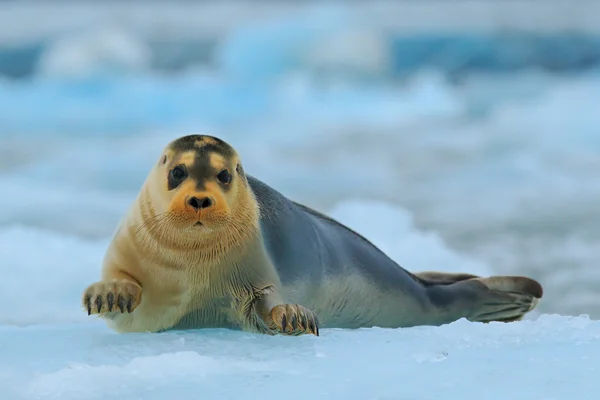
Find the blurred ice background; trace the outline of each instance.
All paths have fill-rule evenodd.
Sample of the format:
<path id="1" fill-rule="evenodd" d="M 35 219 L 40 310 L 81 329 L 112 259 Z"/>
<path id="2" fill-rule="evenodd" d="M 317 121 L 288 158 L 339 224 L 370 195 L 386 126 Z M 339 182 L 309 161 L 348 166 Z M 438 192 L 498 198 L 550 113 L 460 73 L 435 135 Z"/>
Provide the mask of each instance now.
<path id="1" fill-rule="evenodd" d="M 4 189 L 0 201 L 0 222 L 5 230 L 18 225 L 88 239 L 107 239 L 137 190 L 150 165 L 166 142 L 180 135 L 203 131 L 225 138 L 240 150 L 249 171 L 293 198 L 330 213 L 343 201 L 360 203 L 340 220 L 356 217 L 361 230 L 383 233 L 376 224 L 386 219 L 387 212 L 378 215 L 365 201 L 384 202 L 402 222 L 383 235 L 402 245 L 416 235 L 435 236 L 439 243 L 409 249 L 399 261 L 408 269 L 467 269 L 475 263 L 493 273 L 529 275 L 541 280 L 547 289 L 540 311 L 600 317 L 599 227 L 600 109 L 600 30 L 595 16 L 600 9 L 598 2 L 530 1 L 425 1 L 372 2 L 256 1 L 52 2 L 0 1 L 0 182 Z M 432 265 L 419 254 L 437 252 L 442 246 L 465 264 L 440 257 Z M 366 227 L 365 216 L 370 216 L 374 224 Z"/>
<path id="2" fill-rule="evenodd" d="M 542 281 L 546 293 L 537 313 L 600 316 L 600 201 L 600 26 L 598 1 L 353 1 L 349 2 L 277 1 L 0 1 L 0 304 L 0 391 L 7 400 L 18 392 L 28 398 L 102 398 L 97 386 L 108 381 L 111 394 L 140 390 L 126 384 L 137 375 L 151 399 L 169 391 L 152 377 L 162 374 L 188 390 L 197 377 L 216 372 L 213 364 L 227 355 L 234 371 L 260 375 L 259 383 L 276 376 L 281 390 L 306 389 L 294 375 L 331 372 L 330 356 L 348 366 L 344 346 L 368 341 L 373 344 L 363 356 L 378 360 L 370 383 L 437 372 L 426 384 L 404 388 L 404 398 L 432 399 L 421 388 L 458 386 L 457 398 L 468 398 L 475 380 L 488 387 L 486 398 L 568 398 L 565 386 L 546 386 L 547 382 L 577 383 L 582 398 L 595 392 L 590 385 L 597 367 L 586 363 L 588 351 L 598 351 L 598 323 L 583 318 L 542 319 L 537 323 L 480 326 L 462 322 L 435 331 L 427 328 L 386 333 L 376 329 L 350 338 L 351 333 L 333 332 L 315 346 L 311 338 L 301 338 L 293 349 L 285 337 L 272 341 L 230 333 L 202 336 L 110 337 L 95 323 L 89 332 L 75 324 L 91 321 L 79 308 L 79 296 L 86 285 L 98 278 L 101 258 L 111 234 L 165 143 L 181 135 L 202 132 L 222 137 L 238 148 L 249 171 L 290 197 L 328 213 L 364 233 L 407 269 L 527 275 Z M 256 351 L 291 351 L 292 364 L 239 364 L 238 341 L 253 340 Z M 509 392 L 485 357 L 503 357 L 522 366 L 508 378 L 522 397 Z M 468 378 L 446 376 L 448 350 Z M 397 370 L 384 369 L 388 355 L 404 354 L 404 366 Z M 344 397 L 365 399 L 370 387 L 358 385 Z M 359 382 L 363 370 L 350 369 L 343 379 Z M 390 387 L 376 398 L 398 398 L 400 392 Z M 536 389 L 527 389 L 527 381 L 545 385 L 546 397 Z M 41 325 L 59 325 L 53 336 L 47 332 Z M 89 371 L 102 378 L 96 383 L 85 379 Z M 384 349 L 391 339 L 398 344 L 393 353 Z M 298 363 L 310 349 L 311 364 Z M 338 386 L 327 389 L 332 396 L 344 392 Z M 207 356 L 184 352 L 192 348 Z M 176 353 L 161 354 L 163 347 Z"/>

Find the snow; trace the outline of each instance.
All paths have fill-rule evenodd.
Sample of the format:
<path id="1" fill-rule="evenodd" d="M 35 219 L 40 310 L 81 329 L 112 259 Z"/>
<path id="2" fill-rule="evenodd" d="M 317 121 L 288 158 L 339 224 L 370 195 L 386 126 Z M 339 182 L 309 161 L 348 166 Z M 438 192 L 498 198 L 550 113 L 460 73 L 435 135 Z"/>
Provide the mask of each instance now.
<path id="1" fill-rule="evenodd" d="M 148 47 L 134 36 L 118 27 L 107 27 L 93 31 L 89 31 L 81 35 L 67 37 L 58 39 L 45 49 L 38 62 L 38 74 L 47 76 L 75 78 L 79 76 L 87 76 L 99 73 L 114 73 L 119 74 L 145 71 L 150 65 L 151 52 Z"/>
<path id="2" fill-rule="evenodd" d="M 600 351 L 600 322 L 584 317 L 547 316 L 535 320 L 509 324 L 475 324 L 462 320 L 440 327 L 419 327 L 404 329 L 323 330 L 320 337 L 270 337 L 223 330 L 117 335 L 96 324 L 64 325 L 52 327 L 0 328 L 0 342 L 3 347 L 0 365 L 0 385 L 5 399 L 163 399 L 170 395 L 180 399 L 203 398 L 235 399 L 240 398 L 261 398 L 275 394 L 286 397 L 302 393 L 316 399 L 506 399 L 595 399 L 600 366 L 597 355 Z"/>
<path id="3" fill-rule="evenodd" d="M 100 272 L 99 268 L 108 240 L 92 241 L 85 241 L 77 237 L 58 234 L 37 229 L 15 226 L 0 231 L 0 257 L 2 261 L 0 268 L 0 302 L 13 305 L 0 311 L 0 326 L 7 325 L 22 326 L 84 322 L 89 320 L 80 303 L 82 292 L 89 284 L 98 280 Z M 24 243 L 35 243 L 35 251 L 24 251 Z"/>

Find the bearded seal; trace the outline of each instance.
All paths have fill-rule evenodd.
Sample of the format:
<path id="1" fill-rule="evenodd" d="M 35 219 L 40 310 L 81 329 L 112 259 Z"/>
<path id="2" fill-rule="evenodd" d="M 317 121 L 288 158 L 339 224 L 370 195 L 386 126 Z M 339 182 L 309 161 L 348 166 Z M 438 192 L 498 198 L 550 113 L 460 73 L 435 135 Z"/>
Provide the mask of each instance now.
<path id="1" fill-rule="evenodd" d="M 289 199 L 268 185 L 245 172 L 239 155 L 233 147 L 217 137 L 205 135 L 187 135 L 172 141 L 166 146 L 145 180 L 137 197 L 117 228 L 103 260 L 101 280 L 84 289 L 82 302 L 89 315 L 100 315 L 116 332 L 156 332 L 175 329 L 228 328 L 267 334 L 318 334 L 321 328 L 334 328 L 437 326 L 463 318 L 477 322 L 520 320 L 537 305 L 543 294 L 541 283 L 524 276 L 482 277 L 466 273 L 408 272 L 363 236 L 324 214 Z"/>

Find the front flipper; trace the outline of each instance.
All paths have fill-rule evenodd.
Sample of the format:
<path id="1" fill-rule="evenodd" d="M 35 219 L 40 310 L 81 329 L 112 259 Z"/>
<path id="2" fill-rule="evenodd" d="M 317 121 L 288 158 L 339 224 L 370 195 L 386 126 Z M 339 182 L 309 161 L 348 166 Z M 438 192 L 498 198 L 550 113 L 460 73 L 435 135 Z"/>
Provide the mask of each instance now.
<path id="1" fill-rule="evenodd" d="M 243 329 L 272 335 L 279 334 L 291 335 L 312 334 L 319 336 L 319 322 L 315 313 L 302 305 L 286 303 L 280 280 L 277 272 L 261 243 L 254 248 L 254 252 L 247 255 L 244 273 L 249 284 L 234 292 L 234 311 L 237 315 Z"/>
<path id="2" fill-rule="evenodd" d="M 104 314 L 113 312 L 130 313 L 134 311 L 141 301 L 142 288 L 137 283 L 127 280 L 116 280 L 112 281 L 105 281 L 97 282 L 89 286 L 84 292 L 82 302 L 89 315 L 94 314 Z"/>
<path id="3" fill-rule="evenodd" d="M 273 307 L 270 312 L 270 328 L 280 333 L 288 335 L 315 334 L 313 335 L 319 336 L 319 323 L 316 314 L 302 305 L 294 304 L 284 304 Z"/>
<path id="4" fill-rule="evenodd" d="M 248 329 L 271 335 L 280 334 L 295 336 L 303 334 L 313 334 L 319 337 L 319 322 L 315 313 L 309 309 L 299 304 L 286 304 L 281 295 L 276 288 L 276 285 L 268 285 L 259 288 L 254 287 L 249 296 L 244 296 L 245 300 L 238 301 L 236 308 L 241 311 L 243 325 Z"/>

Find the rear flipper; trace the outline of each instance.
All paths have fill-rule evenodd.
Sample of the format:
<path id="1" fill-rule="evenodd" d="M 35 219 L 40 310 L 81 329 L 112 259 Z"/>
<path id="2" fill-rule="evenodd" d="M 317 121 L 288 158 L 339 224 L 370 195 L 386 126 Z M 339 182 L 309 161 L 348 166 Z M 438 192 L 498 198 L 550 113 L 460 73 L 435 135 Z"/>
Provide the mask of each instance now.
<path id="1" fill-rule="evenodd" d="M 487 323 L 494 321 L 509 322 L 521 320 L 525 314 L 536 307 L 543 295 L 543 289 L 540 283 L 530 278 L 518 276 L 495 276 L 486 278 L 473 278 L 459 281 L 453 284 L 433 286 L 429 287 L 431 301 L 438 306 L 443 313 L 447 313 L 459 318 L 464 317 L 470 321 Z"/>
<path id="2" fill-rule="evenodd" d="M 473 279 L 469 281 L 472 284 L 482 285 L 481 289 L 483 293 L 482 300 L 478 306 L 474 308 L 472 315 L 466 317 L 471 321 L 482 322 L 500 321 L 503 322 L 509 322 L 521 320 L 527 312 L 531 311 L 536 307 L 543 295 L 543 289 L 540 283 L 530 278 L 515 276 L 493 276 L 495 277 Z"/>

